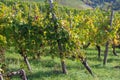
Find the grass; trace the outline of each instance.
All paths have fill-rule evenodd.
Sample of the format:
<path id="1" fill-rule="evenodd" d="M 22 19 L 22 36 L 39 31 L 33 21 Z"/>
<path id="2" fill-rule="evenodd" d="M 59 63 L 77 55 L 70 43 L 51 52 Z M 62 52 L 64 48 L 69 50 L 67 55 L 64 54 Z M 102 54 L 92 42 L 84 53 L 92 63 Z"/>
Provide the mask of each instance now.
<path id="1" fill-rule="evenodd" d="M 31 73 L 24 67 L 27 73 L 28 80 L 120 80 L 120 69 L 116 68 L 113 67 L 119 65 L 120 65 L 120 57 L 116 56 L 113 56 L 111 49 L 109 52 L 108 61 L 108 62 L 106 66 L 104 66 L 102 65 L 103 55 L 104 48 L 102 48 L 102 52 L 101 59 L 98 60 L 97 57 L 97 52 L 94 47 L 91 47 L 86 50 L 87 54 L 86 54 L 88 59 L 88 63 L 90 66 L 95 76 L 96 77 L 93 77 L 90 75 L 79 61 L 75 60 L 66 59 L 66 63 L 68 71 L 68 74 L 66 75 L 62 74 L 61 69 L 60 59 L 56 57 L 53 59 L 49 56 L 43 57 L 39 60 L 35 60 L 29 59 L 33 72 Z M 9 70 L 9 71 L 16 70 L 20 69 L 21 67 L 21 63 L 23 63 L 21 56 L 19 54 L 8 51 L 7 53 L 6 51 L 6 62 L 8 66 Z M 19 76 L 15 77 L 14 77 L 10 80 L 20 80 Z M 120 51 L 118 48 L 117 50 L 118 54 Z"/>

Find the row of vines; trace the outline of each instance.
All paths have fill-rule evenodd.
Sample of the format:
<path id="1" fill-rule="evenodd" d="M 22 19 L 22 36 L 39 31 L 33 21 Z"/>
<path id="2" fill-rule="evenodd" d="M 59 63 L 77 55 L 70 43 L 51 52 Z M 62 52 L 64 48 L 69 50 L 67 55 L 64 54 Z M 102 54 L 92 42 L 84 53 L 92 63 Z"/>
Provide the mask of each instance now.
<path id="1" fill-rule="evenodd" d="M 93 75 L 93 74 L 90 68 L 87 63 L 86 59 L 85 50 L 83 46 L 87 44 L 88 43 L 92 43 L 90 44 L 95 45 L 104 46 L 108 40 L 111 45 L 113 42 L 117 45 L 119 41 L 118 42 L 120 31 L 120 15 L 119 11 L 114 13 L 114 18 L 112 21 L 112 26 L 110 20 L 111 12 L 111 8 L 107 11 L 101 10 L 97 8 L 98 9 L 87 10 L 83 10 L 69 9 L 65 7 L 59 7 L 56 3 L 52 3 L 51 0 L 48 1 L 47 1 L 43 4 L 32 2 L 19 2 L 1 1 L 0 4 L 0 65 L 2 65 L 5 60 L 4 56 L 5 50 L 9 49 L 11 47 L 15 47 L 15 50 L 22 56 L 24 61 L 28 67 L 29 70 L 32 71 L 28 59 L 28 57 L 40 58 L 41 55 L 47 55 L 60 57 L 62 68 L 63 73 L 67 74 L 67 71 L 65 63 L 65 58 L 68 57 L 73 57 L 81 61 L 82 63 L 89 72 Z M 43 51 L 47 48 L 48 52 L 46 53 Z"/>

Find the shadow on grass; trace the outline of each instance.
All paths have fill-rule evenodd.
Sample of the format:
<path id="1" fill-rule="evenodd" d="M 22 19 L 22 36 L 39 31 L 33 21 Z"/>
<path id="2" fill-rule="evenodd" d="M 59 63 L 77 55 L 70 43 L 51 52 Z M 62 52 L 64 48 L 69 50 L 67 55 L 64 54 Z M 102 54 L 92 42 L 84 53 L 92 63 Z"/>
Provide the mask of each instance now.
<path id="1" fill-rule="evenodd" d="M 61 74 L 63 73 L 60 71 L 55 71 L 49 70 L 51 71 L 45 71 L 37 72 L 33 74 L 27 76 L 29 80 L 36 80 L 34 79 L 41 80 L 45 80 L 45 77 L 47 79 L 51 77 L 53 78 L 60 75 Z"/>
<path id="2" fill-rule="evenodd" d="M 87 60 L 90 61 L 96 61 L 101 62 L 102 60 L 102 58 L 99 59 L 98 56 L 94 56 L 90 57 L 87 57 Z"/>
<path id="3" fill-rule="evenodd" d="M 31 63 L 32 64 L 35 66 L 39 66 L 37 65 L 41 66 L 40 65 L 44 67 L 50 67 L 50 68 L 57 64 L 58 64 L 58 63 L 51 59 L 52 60 L 46 60 L 48 59 L 44 60 L 38 60 L 40 61 L 36 60 L 32 60 Z"/>
<path id="4" fill-rule="evenodd" d="M 85 49 L 88 50 L 96 50 L 96 47 L 91 47 L 93 48 L 89 47 Z"/>
<path id="5" fill-rule="evenodd" d="M 92 69 L 103 70 L 112 70 L 114 68 L 111 66 L 106 66 L 102 64 L 95 64 L 97 65 L 92 65 L 91 67 Z"/>
<path id="6" fill-rule="evenodd" d="M 118 58 L 114 59 L 116 58 L 111 58 L 106 61 L 109 63 L 110 63 L 114 61 L 118 61 L 116 62 L 120 61 L 120 59 Z"/>
<path id="7" fill-rule="evenodd" d="M 106 67 L 101 64 L 94 64 L 96 65 L 92 65 L 91 68 L 102 69 L 100 68 L 104 68 Z"/>

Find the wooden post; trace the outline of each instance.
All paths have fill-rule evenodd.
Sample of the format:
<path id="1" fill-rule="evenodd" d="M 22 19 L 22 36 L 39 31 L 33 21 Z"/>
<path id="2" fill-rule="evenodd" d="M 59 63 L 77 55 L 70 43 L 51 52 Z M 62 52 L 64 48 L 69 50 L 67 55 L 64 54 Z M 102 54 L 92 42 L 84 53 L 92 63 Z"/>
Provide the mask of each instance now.
<path id="1" fill-rule="evenodd" d="M 112 24 L 114 15 L 113 6 L 113 2 L 111 2 L 111 6 L 110 4 L 111 8 L 111 12 L 110 19 L 110 25 L 112 28 Z"/>
<path id="2" fill-rule="evenodd" d="M 106 44 L 105 48 L 104 55 L 103 65 L 106 65 L 107 61 L 108 51 L 109 41 L 107 41 Z"/>
<path id="3" fill-rule="evenodd" d="M 112 27 L 113 17 L 114 19 L 114 14 L 113 7 L 112 6 L 113 2 L 111 2 L 111 10 L 110 23 L 111 28 Z M 113 54 L 116 56 L 118 56 L 115 50 L 115 44 L 113 42 L 112 46 L 113 50 Z M 113 40 L 114 42 L 114 39 Z"/>
<path id="4" fill-rule="evenodd" d="M 106 65 L 107 61 L 108 52 L 109 42 L 108 40 L 106 43 L 104 54 L 103 66 L 104 65 Z M 111 12 L 110 19 L 110 25 L 111 27 L 110 32 L 112 29 L 112 25 L 114 12 L 113 14 L 113 6 L 112 8 L 113 2 L 111 2 L 111 6 L 110 4 L 111 8 Z"/>
<path id="5" fill-rule="evenodd" d="M 65 74 L 67 74 L 67 71 L 65 63 L 63 56 L 62 47 L 60 40 L 58 39 L 57 41 L 60 55 L 61 63 L 62 68 L 62 72 Z M 56 24 L 57 19 L 55 13 L 52 12 L 53 8 L 53 0 L 49 0 L 50 8 L 52 14 L 52 18 L 55 23 L 55 24 L 54 28 L 56 33 L 58 33 L 57 29 L 58 27 L 57 22 Z"/>

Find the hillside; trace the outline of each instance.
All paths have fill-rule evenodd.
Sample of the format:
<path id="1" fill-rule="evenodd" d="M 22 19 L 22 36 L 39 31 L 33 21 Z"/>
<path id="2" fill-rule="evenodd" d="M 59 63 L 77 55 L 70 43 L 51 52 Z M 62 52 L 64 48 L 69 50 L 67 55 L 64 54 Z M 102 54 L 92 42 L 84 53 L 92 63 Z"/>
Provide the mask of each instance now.
<path id="1" fill-rule="evenodd" d="M 82 0 L 84 3 L 94 8 L 97 7 L 105 8 L 108 7 L 111 2 L 113 2 L 113 9 L 116 10 L 120 10 L 120 0 Z"/>
<path id="2" fill-rule="evenodd" d="M 61 6 L 65 6 L 70 8 L 83 9 L 89 9 L 93 8 L 100 7 L 104 9 L 106 9 L 109 5 L 111 1 L 113 1 L 113 6 L 114 10 L 120 10 L 120 0 L 54 0 L 52 0 L 56 2 Z M 43 3 L 45 0 L 10 0 L 13 1 L 29 1 L 30 2 L 31 1 Z M 11 1 L 9 0 L 3 0 L 6 1 Z M 2 0 L 0 0 L 0 1 L 4 1 Z"/>
<path id="3" fill-rule="evenodd" d="M 83 9 L 90 9 L 91 7 L 83 2 L 82 0 L 53 0 L 56 2 L 61 6 L 65 6 L 70 8 Z M 44 2 L 46 0 L 29 0 L 31 1 Z"/>
<path id="4" fill-rule="evenodd" d="M 70 8 L 83 9 L 90 9 L 91 7 L 83 2 L 82 0 L 52 0 L 54 1 L 60 5 L 61 6 L 65 6 Z M 6 1 L 29 1 L 30 2 L 31 1 L 43 3 L 45 0 L 3 0 Z M 0 0 L 0 1 L 4 1 L 2 0 Z"/>
<path id="5" fill-rule="evenodd" d="M 91 7 L 87 5 L 81 0 L 54 0 L 58 2 L 58 4 L 62 5 L 63 6 L 71 7 L 72 8 L 83 9 L 87 9 L 91 8 Z"/>
<path id="6" fill-rule="evenodd" d="M 57 0 L 53 0 L 56 1 L 59 5 L 66 6 L 71 8 L 82 9 L 88 9 L 98 7 L 104 8 L 104 9 L 108 7 L 110 5 L 108 4 L 112 2 L 111 1 L 113 2 L 113 6 L 114 10 L 120 10 L 120 0 Z M 42 2 L 46 0 L 33 0 L 34 1 L 38 1 Z M 29 0 L 31 1 L 33 1 L 31 0 Z"/>

